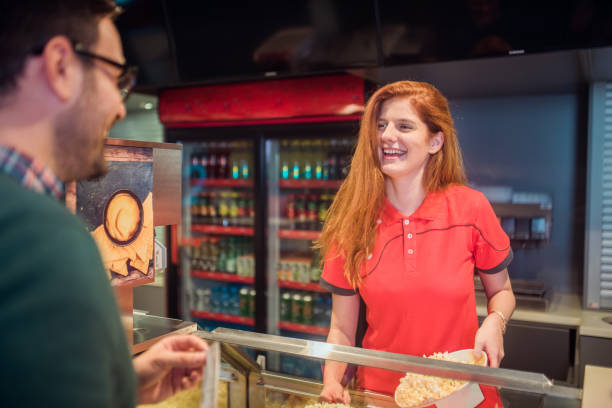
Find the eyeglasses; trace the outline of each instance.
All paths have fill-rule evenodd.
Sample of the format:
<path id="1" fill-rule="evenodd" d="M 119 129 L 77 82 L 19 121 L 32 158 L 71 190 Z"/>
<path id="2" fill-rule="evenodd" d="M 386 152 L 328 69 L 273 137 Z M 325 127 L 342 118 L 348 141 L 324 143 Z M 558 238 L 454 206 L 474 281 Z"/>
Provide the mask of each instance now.
<path id="1" fill-rule="evenodd" d="M 113 60 L 85 50 L 84 46 L 77 42 L 73 42 L 73 48 L 75 53 L 81 57 L 95 59 L 104 62 L 121 70 L 117 80 L 117 86 L 124 102 L 126 100 L 133 89 L 134 85 L 135 85 L 138 71 L 138 67 L 119 63 Z M 41 55 L 45 46 L 34 49 L 31 53 L 35 55 Z"/>
<path id="2" fill-rule="evenodd" d="M 88 51 L 84 49 L 83 45 L 79 43 L 74 43 L 74 52 L 79 56 L 98 60 L 113 66 L 121 70 L 120 74 L 117 79 L 117 85 L 124 101 L 127 99 L 133 88 L 136 82 L 138 67 L 119 63 L 110 59 Z"/>

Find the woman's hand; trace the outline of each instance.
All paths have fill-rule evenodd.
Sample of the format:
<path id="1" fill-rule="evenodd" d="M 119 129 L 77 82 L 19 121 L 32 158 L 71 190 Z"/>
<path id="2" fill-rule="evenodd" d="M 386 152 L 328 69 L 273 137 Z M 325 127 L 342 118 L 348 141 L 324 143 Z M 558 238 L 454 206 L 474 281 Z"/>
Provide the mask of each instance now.
<path id="1" fill-rule="evenodd" d="M 348 390 L 345 390 L 341 384 L 337 382 L 331 382 L 324 385 L 323 389 L 318 400 L 330 403 L 342 403 L 347 405 L 350 404 L 350 396 Z"/>
<path id="2" fill-rule="evenodd" d="M 503 327 L 504 323 L 498 315 L 494 313 L 490 313 L 484 320 L 476 334 L 474 348 L 474 356 L 476 359 L 480 358 L 483 351 L 487 353 L 490 367 L 498 368 L 504 356 L 503 339 Z"/>

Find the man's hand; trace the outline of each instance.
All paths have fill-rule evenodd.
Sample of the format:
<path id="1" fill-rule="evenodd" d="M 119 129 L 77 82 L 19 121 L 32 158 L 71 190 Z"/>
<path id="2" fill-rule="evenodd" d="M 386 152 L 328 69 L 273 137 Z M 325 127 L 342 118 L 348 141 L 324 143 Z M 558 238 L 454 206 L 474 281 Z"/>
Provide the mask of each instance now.
<path id="1" fill-rule="evenodd" d="M 156 403 L 193 386 L 201 379 L 203 367 L 206 361 L 206 351 L 209 347 L 205 341 L 196 336 L 190 335 L 172 335 L 161 340 L 133 360 L 134 367 L 139 383 L 139 404 Z"/>

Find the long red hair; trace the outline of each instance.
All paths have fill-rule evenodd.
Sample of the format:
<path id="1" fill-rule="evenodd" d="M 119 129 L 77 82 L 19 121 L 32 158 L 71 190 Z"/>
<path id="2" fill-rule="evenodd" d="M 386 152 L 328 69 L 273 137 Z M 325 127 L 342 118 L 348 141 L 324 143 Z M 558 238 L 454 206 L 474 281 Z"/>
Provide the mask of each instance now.
<path id="1" fill-rule="evenodd" d="M 379 144 L 377 129 L 377 122 L 383 102 L 395 97 L 407 97 L 420 118 L 427 126 L 431 136 L 439 132 L 444 133 L 444 142 L 441 150 L 431 156 L 426 166 L 423 179 L 423 186 L 426 193 L 440 190 L 452 185 L 462 185 L 467 183 L 461 153 L 447 99 L 433 86 L 427 83 L 411 81 L 398 81 L 384 86 L 376 91 L 369 100 L 362 116 L 358 139 L 348 175 L 342 184 L 330 208 L 320 237 L 314 247 L 321 250 L 322 259 L 326 259 L 331 247 L 335 246 L 338 254 L 345 258 L 344 274 L 355 290 L 361 283 L 359 272 L 361 264 L 372 250 L 376 239 L 377 227 L 376 221 L 384 204 L 385 184 L 384 176 L 380 168 L 378 152 Z"/>

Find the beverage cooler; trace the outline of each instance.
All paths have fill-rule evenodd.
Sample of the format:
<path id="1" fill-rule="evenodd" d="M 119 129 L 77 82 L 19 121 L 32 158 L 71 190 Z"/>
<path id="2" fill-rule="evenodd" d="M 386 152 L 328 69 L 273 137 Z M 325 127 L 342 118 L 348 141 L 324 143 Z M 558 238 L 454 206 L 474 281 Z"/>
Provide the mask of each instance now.
<path id="1" fill-rule="evenodd" d="M 196 321 L 201 328 L 211 330 L 220 327 L 245 330 L 325 342 L 331 316 L 331 295 L 318 284 L 321 272 L 320 255 L 311 247 L 318 237 L 329 206 L 348 171 L 364 104 L 365 84 L 362 79 L 347 75 L 332 76 L 207 86 L 164 91 L 160 97 L 160 115 L 167 141 L 183 143 L 182 226 L 171 231 L 171 259 L 168 278 L 169 308 L 178 318 Z M 271 357 L 268 364 L 285 373 L 321 379 L 321 370 L 319 362 L 298 359 L 290 355 Z"/>

